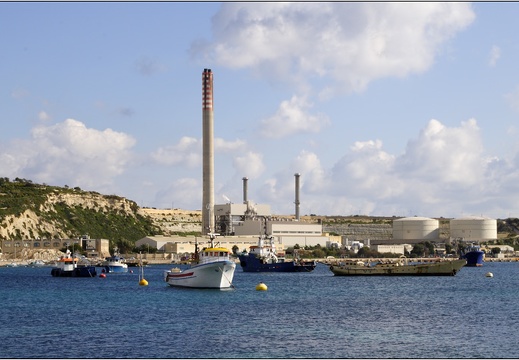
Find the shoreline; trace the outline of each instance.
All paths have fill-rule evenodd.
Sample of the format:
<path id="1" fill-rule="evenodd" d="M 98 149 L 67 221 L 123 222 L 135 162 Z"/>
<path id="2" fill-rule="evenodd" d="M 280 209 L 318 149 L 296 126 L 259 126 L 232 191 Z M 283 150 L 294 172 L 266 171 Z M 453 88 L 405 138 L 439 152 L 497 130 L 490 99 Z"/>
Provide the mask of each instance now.
<path id="1" fill-rule="evenodd" d="M 368 261 L 372 262 L 379 261 L 388 261 L 397 260 L 401 258 L 335 258 L 331 259 L 325 258 L 310 258 L 304 260 L 315 261 L 322 264 L 328 265 L 347 260 L 356 260 L 365 262 Z M 23 259 L 0 259 L 0 267 L 9 267 L 10 264 L 17 264 L 17 266 L 23 267 L 30 266 L 30 264 L 34 259 L 25 260 Z M 188 262 L 176 262 L 169 259 L 147 259 L 147 265 L 188 265 Z M 441 258 L 438 257 L 434 258 L 407 258 L 408 260 L 420 262 L 431 262 L 455 260 L 457 258 Z M 486 258 L 483 263 L 506 262 L 519 262 L 519 257 L 512 257 L 510 258 Z M 53 261 L 49 261 L 42 267 L 50 267 L 54 266 Z M 235 263 L 239 263 L 238 258 Z"/>

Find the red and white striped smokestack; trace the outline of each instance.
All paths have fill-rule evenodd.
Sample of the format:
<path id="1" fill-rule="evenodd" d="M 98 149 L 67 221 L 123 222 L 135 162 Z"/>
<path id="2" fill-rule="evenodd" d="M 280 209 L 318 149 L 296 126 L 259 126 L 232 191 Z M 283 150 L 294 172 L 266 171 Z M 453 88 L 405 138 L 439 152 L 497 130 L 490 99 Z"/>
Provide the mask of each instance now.
<path id="1" fill-rule="evenodd" d="M 295 179 L 295 220 L 299 221 L 300 219 L 300 206 L 299 195 L 300 179 L 300 175 L 301 174 L 297 173 L 295 175 L 294 173 Z"/>
<path id="2" fill-rule="evenodd" d="M 215 231 L 213 209 L 214 211 L 214 147 L 213 143 L 214 137 L 214 125 L 213 102 L 213 75 L 211 69 L 204 69 L 202 79 L 202 87 L 203 133 L 203 189 L 202 212 L 202 234 L 206 234 L 210 232 Z"/>

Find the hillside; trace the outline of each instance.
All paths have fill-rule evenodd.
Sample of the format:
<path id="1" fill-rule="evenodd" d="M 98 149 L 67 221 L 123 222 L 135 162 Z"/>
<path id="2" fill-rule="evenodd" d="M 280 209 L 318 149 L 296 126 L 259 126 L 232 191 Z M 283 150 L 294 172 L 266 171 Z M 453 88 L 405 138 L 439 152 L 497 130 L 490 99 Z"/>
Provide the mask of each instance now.
<path id="1" fill-rule="evenodd" d="M 10 181 L 6 178 L 0 178 L 0 239 L 6 240 L 44 238 L 76 238 L 86 233 L 92 238 L 105 238 L 113 241 L 128 240 L 133 242 L 150 234 L 162 234 L 161 229 L 154 224 L 151 218 L 140 212 L 136 202 L 124 198 L 112 195 L 102 195 L 96 192 L 87 192 L 77 188 L 60 187 L 36 184 L 24 179 L 17 179 Z"/>

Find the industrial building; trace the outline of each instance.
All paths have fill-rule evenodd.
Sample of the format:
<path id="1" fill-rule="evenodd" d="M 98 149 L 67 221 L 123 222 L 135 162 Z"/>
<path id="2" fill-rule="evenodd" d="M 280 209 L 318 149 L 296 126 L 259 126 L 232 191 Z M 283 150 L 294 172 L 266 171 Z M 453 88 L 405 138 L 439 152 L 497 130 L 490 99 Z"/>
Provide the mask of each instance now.
<path id="1" fill-rule="evenodd" d="M 46 239 L 44 238 L 20 240 L 0 240 L 0 253 L 8 254 L 14 257 L 18 256 L 22 256 L 30 251 L 55 250 L 59 250 L 67 247 L 71 247 L 75 244 L 80 245 L 86 253 L 88 257 L 105 257 L 110 256 L 108 239 L 91 239 L 87 234 L 74 239 Z"/>

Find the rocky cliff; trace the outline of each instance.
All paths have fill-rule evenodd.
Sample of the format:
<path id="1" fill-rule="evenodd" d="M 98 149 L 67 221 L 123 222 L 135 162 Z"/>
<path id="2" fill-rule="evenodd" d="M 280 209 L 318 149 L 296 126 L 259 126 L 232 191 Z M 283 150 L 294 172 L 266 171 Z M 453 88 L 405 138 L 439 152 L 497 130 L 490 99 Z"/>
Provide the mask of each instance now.
<path id="1" fill-rule="evenodd" d="M 150 234 L 162 234 L 160 227 L 155 226 L 151 218 L 141 212 L 135 202 L 124 198 L 112 195 L 104 195 L 94 192 L 86 192 L 78 188 L 74 189 L 35 184 L 29 181 L 18 179 L 12 182 L 4 178 L 0 180 L 0 239 L 6 240 L 19 239 L 52 238 L 76 238 L 87 233 L 91 238 L 103 238 L 113 240 L 125 240 L 134 241 Z"/>

